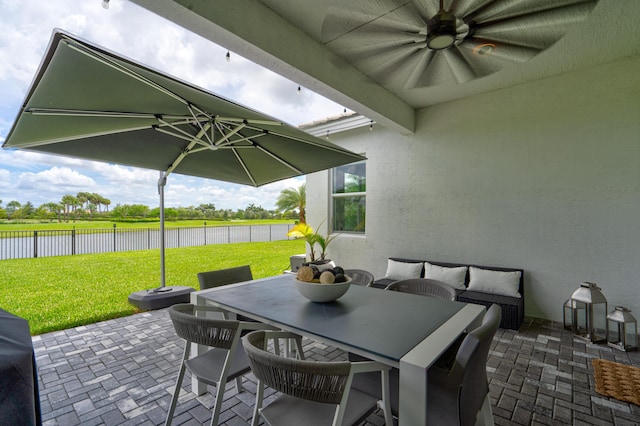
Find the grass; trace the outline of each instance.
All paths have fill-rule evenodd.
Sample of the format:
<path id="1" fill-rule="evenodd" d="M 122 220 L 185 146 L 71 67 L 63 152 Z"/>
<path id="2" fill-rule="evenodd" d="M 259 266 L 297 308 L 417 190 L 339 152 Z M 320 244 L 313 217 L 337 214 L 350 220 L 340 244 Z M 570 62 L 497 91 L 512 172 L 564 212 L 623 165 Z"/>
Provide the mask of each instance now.
<path id="1" fill-rule="evenodd" d="M 28 320 L 33 335 L 70 328 L 136 313 L 137 309 L 127 301 L 132 292 L 158 287 L 160 283 L 160 250 L 151 250 L 28 259 L 0 260 L 0 307 L 5 310 Z M 277 275 L 289 267 L 289 256 L 305 252 L 304 240 L 285 240 L 272 242 L 226 244 L 166 249 L 166 286 L 190 286 L 198 289 L 197 272 L 250 264 L 254 278 L 260 278 Z"/>
<path id="2" fill-rule="evenodd" d="M 74 228 L 79 229 L 109 229 L 113 228 L 114 224 L 119 228 L 159 228 L 159 221 L 129 222 L 107 221 L 92 221 L 84 220 L 65 222 L 47 222 L 31 220 L 32 221 L 13 221 L 0 220 L 0 231 L 46 230 L 70 230 Z M 165 228 L 186 227 L 202 227 L 206 221 L 206 227 L 213 226 L 235 226 L 258 225 L 281 224 L 294 224 L 295 220 L 261 220 L 257 219 L 253 220 L 229 220 L 225 221 L 217 220 L 193 220 L 165 221 Z"/>

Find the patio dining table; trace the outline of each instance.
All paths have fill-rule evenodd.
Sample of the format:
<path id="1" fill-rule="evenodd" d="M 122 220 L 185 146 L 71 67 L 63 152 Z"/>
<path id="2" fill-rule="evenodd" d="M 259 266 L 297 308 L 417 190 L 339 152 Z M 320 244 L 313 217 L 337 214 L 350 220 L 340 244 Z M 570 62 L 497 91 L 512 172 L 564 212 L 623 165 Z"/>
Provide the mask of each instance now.
<path id="1" fill-rule="evenodd" d="M 358 286 L 351 286 L 347 293 L 335 302 L 325 303 L 311 302 L 298 293 L 294 285 L 294 275 L 286 274 L 278 276 L 193 292 L 191 298 L 192 303 L 203 305 L 210 304 L 282 329 L 303 335 L 323 343 L 361 355 L 399 369 L 399 426 L 426 425 L 427 413 L 427 376 L 429 367 L 465 330 L 473 328 L 480 324 L 485 310 L 483 306 L 450 301 Z M 194 391 L 200 394 L 205 392 L 205 386 L 194 381 Z M 206 347 L 196 347 L 196 354 Z"/>

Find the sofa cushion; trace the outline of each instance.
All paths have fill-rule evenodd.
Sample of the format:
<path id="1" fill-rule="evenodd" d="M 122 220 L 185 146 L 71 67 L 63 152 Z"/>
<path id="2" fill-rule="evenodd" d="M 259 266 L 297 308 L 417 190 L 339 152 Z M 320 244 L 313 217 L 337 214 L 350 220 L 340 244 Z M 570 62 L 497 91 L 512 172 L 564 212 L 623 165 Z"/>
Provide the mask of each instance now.
<path id="1" fill-rule="evenodd" d="M 521 275 L 521 271 L 513 271 L 509 272 L 484 269 L 469 266 L 469 273 L 470 279 L 469 281 L 468 290 L 482 292 L 498 294 L 507 296 L 520 298 L 519 287 Z"/>
<path id="2" fill-rule="evenodd" d="M 388 259 L 388 264 L 386 273 L 384 278 L 392 280 L 401 280 L 415 278 L 420 278 L 422 271 L 423 267 L 423 263 L 414 263 L 402 262 L 391 259 Z"/>
<path id="3" fill-rule="evenodd" d="M 425 278 L 431 279 L 443 282 L 453 287 L 458 290 L 466 290 L 465 281 L 466 283 L 467 268 L 466 266 L 456 267 L 445 267 L 425 262 Z"/>

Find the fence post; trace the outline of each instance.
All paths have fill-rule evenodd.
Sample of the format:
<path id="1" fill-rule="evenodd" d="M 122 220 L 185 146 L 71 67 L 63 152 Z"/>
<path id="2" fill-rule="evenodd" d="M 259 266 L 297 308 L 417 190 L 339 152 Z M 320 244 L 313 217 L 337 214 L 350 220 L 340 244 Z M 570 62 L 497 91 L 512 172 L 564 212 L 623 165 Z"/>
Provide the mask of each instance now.
<path id="1" fill-rule="evenodd" d="M 38 256 L 38 252 L 37 248 L 38 244 L 38 231 L 34 231 L 34 258 L 37 258 Z"/>
<path id="2" fill-rule="evenodd" d="M 71 247 L 72 255 L 75 255 L 76 253 L 76 232 L 75 227 L 73 227 L 71 233 Z"/>
<path id="3" fill-rule="evenodd" d="M 207 243 L 206 238 L 207 237 L 206 228 L 207 224 L 205 220 L 204 225 L 204 244 L 206 247 Z"/>
<path id="4" fill-rule="evenodd" d="M 249 228 L 249 242 L 252 242 L 252 233 L 253 225 L 250 225 Z"/>
<path id="5" fill-rule="evenodd" d="M 113 227 L 113 250 L 115 253 L 117 249 L 116 244 L 116 225 L 114 222 Z"/>

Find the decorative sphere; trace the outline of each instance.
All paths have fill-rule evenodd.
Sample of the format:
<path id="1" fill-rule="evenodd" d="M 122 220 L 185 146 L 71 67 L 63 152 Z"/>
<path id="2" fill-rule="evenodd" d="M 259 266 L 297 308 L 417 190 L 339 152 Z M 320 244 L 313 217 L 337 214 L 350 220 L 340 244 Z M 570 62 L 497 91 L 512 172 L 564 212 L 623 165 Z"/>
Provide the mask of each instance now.
<path id="1" fill-rule="evenodd" d="M 332 272 L 328 271 L 324 271 L 319 277 L 320 283 L 325 284 L 333 284 L 335 280 L 335 277 Z"/>
<path id="2" fill-rule="evenodd" d="M 297 274 L 296 276 L 298 280 L 306 282 L 311 282 L 314 278 L 314 272 L 312 268 L 308 266 L 303 266 L 298 269 Z"/>

